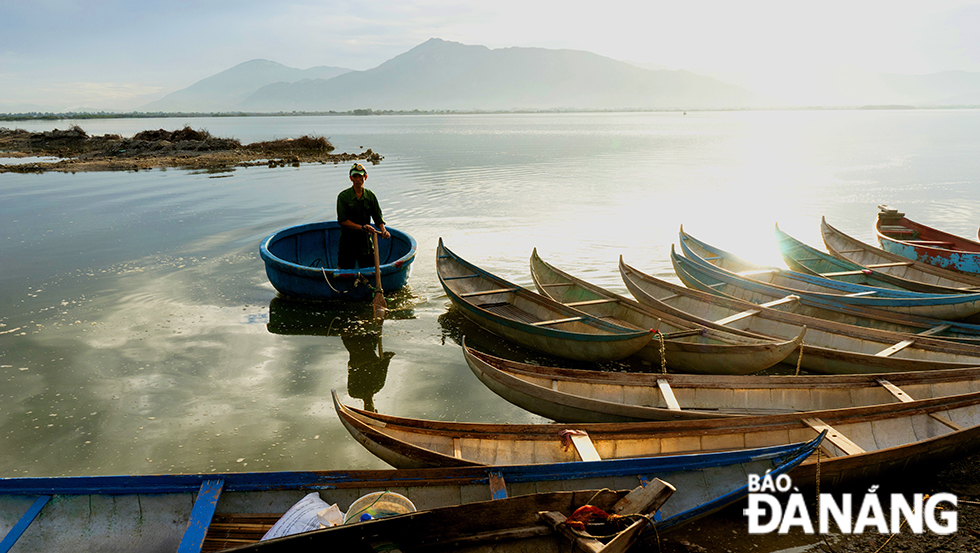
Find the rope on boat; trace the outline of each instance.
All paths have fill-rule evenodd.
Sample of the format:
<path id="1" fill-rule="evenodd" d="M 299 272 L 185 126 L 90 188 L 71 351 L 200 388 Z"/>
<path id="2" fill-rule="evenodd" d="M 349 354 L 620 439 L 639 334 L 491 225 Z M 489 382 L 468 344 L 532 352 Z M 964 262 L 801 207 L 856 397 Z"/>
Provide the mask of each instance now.
<path id="1" fill-rule="evenodd" d="M 800 342 L 799 349 L 800 351 L 797 364 L 796 371 L 795 375 L 798 376 L 800 372 L 800 369 L 803 356 L 804 342 L 802 339 Z"/>
<path id="2" fill-rule="evenodd" d="M 324 267 L 320 267 L 323 274 L 324 278 L 328 285 L 334 292 L 339 294 L 342 293 L 347 293 L 347 291 L 346 290 L 342 292 L 333 287 L 328 278 L 327 273 Z"/>
<path id="3" fill-rule="evenodd" d="M 609 514 L 601 509 L 590 504 L 586 504 L 578 508 L 563 523 L 570 532 L 581 537 L 591 539 L 606 539 L 615 537 L 622 532 L 626 525 L 612 534 L 606 535 L 594 535 L 585 530 L 589 522 L 599 521 L 618 525 L 622 522 L 644 519 L 648 524 L 653 525 L 653 521 L 651 516 L 637 513 L 622 515 Z"/>
<path id="4" fill-rule="evenodd" d="M 349 290 L 338 290 L 333 286 L 328 277 L 328 275 L 322 260 L 318 258 L 312 262 L 310 266 L 313 267 L 320 266 L 324 279 L 332 291 L 338 294 L 344 294 L 349 292 Z M 354 284 L 355 287 L 363 283 L 368 284 L 369 288 L 374 292 L 374 287 L 370 286 L 370 281 L 360 273 L 357 273 Z"/>
<path id="5" fill-rule="evenodd" d="M 660 351 L 662 371 L 663 374 L 667 374 L 665 354 L 665 347 L 664 338 L 662 333 L 658 331 L 654 331 L 659 340 L 660 346 Z"/>

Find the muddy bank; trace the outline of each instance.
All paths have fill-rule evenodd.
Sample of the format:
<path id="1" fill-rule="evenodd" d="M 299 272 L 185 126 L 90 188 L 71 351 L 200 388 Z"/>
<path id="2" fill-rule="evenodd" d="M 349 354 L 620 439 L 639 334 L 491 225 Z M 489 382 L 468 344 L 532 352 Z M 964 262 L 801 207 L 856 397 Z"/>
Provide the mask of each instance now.
<path id="1" fill-rule="evenodd" d="M 303 163 L 338 163 L 356 160 L 377 164 L 384 158 L 370 149 L 360 153 L 333 153 L 335 147 L 324 137 L 312 136 L 253 143 L 244 145 L 237 139 L 213 137 L 207 132 L 186 127 L 171 132 L 163 129 L 143 131 L 130 138 L 114 135 L 90 136 L 77 125 L 67 129 L 33 133 L 22 129 L 0 128 L 0 157 L 17 158 L 40 158 L 23 162 L 0 163 L 0 172 L 35 173 L 49 171 L 73 172 L 90 171 L 142 170 L 160 168 L 174 168 L 204 170 L 217 170 L 262 165 L 270 167 L 298 166 Z"/>

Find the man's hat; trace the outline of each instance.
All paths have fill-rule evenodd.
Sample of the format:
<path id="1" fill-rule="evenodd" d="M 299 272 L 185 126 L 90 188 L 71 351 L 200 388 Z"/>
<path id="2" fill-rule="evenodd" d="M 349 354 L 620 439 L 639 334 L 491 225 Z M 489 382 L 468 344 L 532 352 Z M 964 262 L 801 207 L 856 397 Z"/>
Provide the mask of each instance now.
<path id="1" fill-rule="evenodd" d="M 350 176 L 357 175 L 362 175 L 366 176 L 367 172 L 362 165 L 358 163 L 354 163 L 350 170 Z"/>

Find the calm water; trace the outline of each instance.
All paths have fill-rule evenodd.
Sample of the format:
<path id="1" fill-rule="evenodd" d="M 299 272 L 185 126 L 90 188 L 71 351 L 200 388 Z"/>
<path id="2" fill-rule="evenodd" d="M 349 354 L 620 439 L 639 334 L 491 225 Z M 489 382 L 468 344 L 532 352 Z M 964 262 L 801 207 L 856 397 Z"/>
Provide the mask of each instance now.
<path id="1" fill-rule="evenodd" d="M 498 115 L 177 119 L 85 121 L 80 125 L 90 134 L 132 134 L 145 129 L 189 126 L 248 142 L 313 133 L 328 136 L 341 152 L 372 148 L 386 158 L 370 170 L 367 185 L 380 196 L 389 224 L 414 236 L 420 246 L 409 289 L 392 299 L 400 309 L 384 325 L 379 362 L 376 342 L 363 336 L 343 337 L 360 314 L 319 307 L 303 308 L 276 300 L 257 250 L 262 238 L 287 225 L 335 218 L 334 199 L 347 182 L 347 165 L 311 165 L 298 168 L 253 168 L 215 174 L 175 171 L 0 176 L 0 476 L 24 476 L 258 470 L 377 468 L 386 466 L 351 439 L 334 414 L 329 392 L 335 388 L 344 402 L 398 415 L 462 421 L 545 422 L 501 400 L 472 377 L 455 340 L 462 334 L 505 353 L 506 347 L 465 324 L 450 309 L 434 273 L 434 252 L 439 236 L 461 256 L 512 281 L 531 287 L 527 263 L 533 247 L 556 266 L 624 294 L 616 267 L 618 257 L 657 276 L 671 277 L 668 254 L 681 224 L 693 235 L 757 261 L 780 264 L 772 236 L 773 224 L 811 245 L 820 246 L 819 217 L 870 243 L 877 204 L 888 203 L 922 222 L 965 236 L 976 235 L 980 212 L 980 111 L 893 111 Z M 3 124 L 33 130 L 69 127 L 70 121 Z"/>

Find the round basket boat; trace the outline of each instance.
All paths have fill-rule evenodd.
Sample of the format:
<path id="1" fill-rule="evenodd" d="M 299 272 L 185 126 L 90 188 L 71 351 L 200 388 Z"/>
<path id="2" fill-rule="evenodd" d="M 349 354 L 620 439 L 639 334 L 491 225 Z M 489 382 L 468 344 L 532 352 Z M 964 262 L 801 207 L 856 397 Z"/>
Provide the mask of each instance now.
<path id="1" fill-rule="evenodd" d="M 264 240 L 260 247 L 260 256 L 265 262 L 267 277 L 280 294 L 289 298 L 324 301 L 329 300 L 359 300 L 372 298 L 375 281 L 374 266 L 354 269 L 337 269 L 337 253 L 341 227 L 337 221 L 327 221 L 289 227 L 279 230 Z M 417 250 L 416 240 L 405 233 L 387 226 L 391 239 L 379 239 L 379 255 L 382 287 L 385 294 L 406 286 Z"/>

